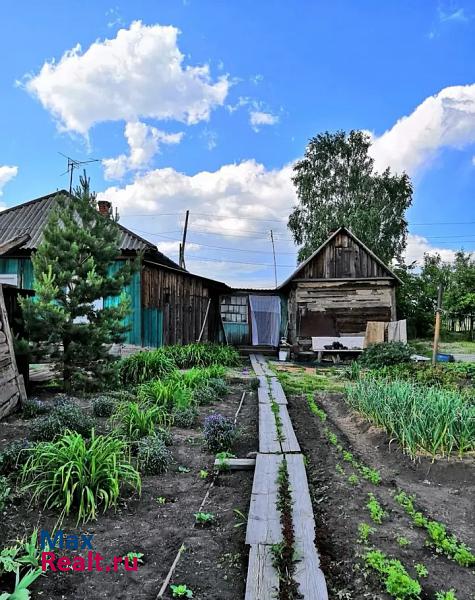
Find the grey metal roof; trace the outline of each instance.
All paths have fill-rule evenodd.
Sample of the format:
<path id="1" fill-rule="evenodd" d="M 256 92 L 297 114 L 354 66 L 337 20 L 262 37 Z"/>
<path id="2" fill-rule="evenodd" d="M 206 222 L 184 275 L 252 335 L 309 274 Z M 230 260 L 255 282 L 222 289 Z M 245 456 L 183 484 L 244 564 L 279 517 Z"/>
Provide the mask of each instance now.
<path id="1" fill-rule="evenodd" d="M 26 233 L 30 235 L 30 239 L 20 248 L 24 250 L 35 250 L 41 242 L 43 230 L 48 221 L 49 215 L 56 202 L 56 198 L 61 195 L 74 199 L 67 190 L 58 190 L 58 191 L 4 210 L 0 214 L 0 243 Z M 158 251 L 155 245 L 119 224 L 118 225 L 120 232 L 120 251 L 144 251 L 151 252 L 154 256 L 154 260 L 166 266 L 182 270 L 176 263 Z"/>

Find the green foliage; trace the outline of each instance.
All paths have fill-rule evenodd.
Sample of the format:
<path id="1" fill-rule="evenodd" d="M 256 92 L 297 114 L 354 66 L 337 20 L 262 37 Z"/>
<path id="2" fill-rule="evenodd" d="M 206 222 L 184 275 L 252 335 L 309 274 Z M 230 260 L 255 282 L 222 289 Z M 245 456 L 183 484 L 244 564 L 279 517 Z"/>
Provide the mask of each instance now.
<path id="1" fill-rule="evenodd" d="M 38 577 L 42 575 L 42 570 L 38 568 L 36 569 L 31 569 L 22 576 L 20 578 L 20 573 L 18 570 L 15 575 L 15 587 L 13 593 L 4 593 L 0 594 L 0 600 L 29 600 L 31 596 L 31 592 L 28 588 Z"/>
<path id="2" fill-rule="evenodd" d="M 33 397 L 34 398 L 28 398 L 21 403 L 22 412 L 22 416 L 24 419 L 28 419 L 36 417 L 40 415 L 46 414 L 50 409 L 46 403 L 37 398 Z"/>
<path id="3" fill-rule="evenodd" d="M 129 312 L 129 303 L 123 295 L 120 305 L 100 308 L 94 303 L 99 299 L 120 295 L 126 285 L 130 282 L 134 265 L 126 260 L 122 267 L 112 272 L 110 268 L 120 253 L 119 244 L 120 231 L 115 221 L 100 214 L 97 209 L 95 194 L 90 191 L 89 180 L 85 175 L 80 180 L 80 186 L 74 191 L 74 198 L 59 195 L 42 235 L 42 241 L 32 258 L 34 273 L 35 296 L 20 299 L 26 326 L 30 339 L 48 347 L 58 370 L 63 373 L 64 386 L 81 388 L 92 386 L 97 387 L 114 376 L 113 358 L 108 351 L 110 344 L 123 341 L 127 328 L 123 321 Z"/>
<path id="4" fill-rule="evenodd" d="M 435 600 L 457 600 L 455 593 L 455 590 L 452 589 L 446 592 L 436 592 Z"/>
<path id="5" fill-rule="evenodd" d="M 122 558 L 127 558 L 129 562 L 129 563 L 134 561 L 135 558 L 137 562 L 138 563 L 142 564 L 143 562 L 142 558 L 145 554 L 138 552 L 129 552 Z"/>
<path id="6" fill-rule="evenodd" d="M 3 476 L 0 476 L 0 512 L 2 511 L 5 506 L 6 503 L 10 493 L 11 489 L 7 478 Z"/>
<path id="7" fill-rule="evenodd" d="M 378 550 L 370 550 L 364 556 L 365 565 L 375 570 L 379 574 L 385 585 L 385 588 L 389 595 L 397 600 L 415 599 L 418 598 L 421 592 L 421 587 L 418 581 L 411 578 L 402 564 L 399 560 L 389 558 L 382 552 Z"/>
<path id="8" fill-rule="evenodd" d="M 121 360 L 119 368 L 121 382 L 125 384 L 137 384 L 147 382 L 153 379 L 166 377 L 176 369 L 176 365 L 172 358 L 166 353 L 165 348 L 160 348 L 155 350 L 140 352 L 129 356 Z"/>
<path id="9" fill-rule="evenodd" d="M 398 536 L 396 539 L 397 543 L 402 547 L 406 547 L 410 545 L 410 542 L 406 537 L 402 536 Z"/>
<path id="10" fill-rule="evenodd" d="M 206 470 L 202 469 L 201 471 L 200 469 L 199 475 L 200 479 L 207 479 L 209 475 L 209 472 Z"/>
<path id="11" fill-rule="evenodd" d="M 309 408 L 314 415 L 315 415 L 323 422 L 326 420 L 327 416 L 324 410 L 319 407 L 316 402 L 314 398 L 314 394 L 312 393 L 307 393 L 307 401 Z"/>
<path id="12" fill-rule="evenodd" d="M 358 530 L 359 536 L 358 541 L 363 544 L 367 544 L 369 541 L 369 537 L 376 531 L 373 527 L 366 523 L 363 522 L 358 524 Z"/>
<path id="13" fill-rule="evenodd" d="M 347 388 L 347 401 L 350 406 L 366 416 L 370 421 L 386 430 L 391 438 L 397 439 L 404 450 L 414 457 L 421 450 L 433 455 L 449 456 L 455 452 L 462 454 L 475 448 L 475 405 L 467 400 L 463 395 L 454 391 L 419 385 L 397 380 L 393 381 L 365 379 L 358 382 Z"/>
<path id="14" fill-rule="evenodd" d="M 196 512 L 198 513 L 194 513 L 195 521 L 195 523 L 204 526 L 212 524 L 215 520 L 215 515 L 212 513 L 200 512 Z"/>
<path id="15" fill-rule="evenodd" d="M 113 397 L 106 395 L 102 395 L 95 398 L 94 399 L 92 404 L 93 412 L 96 417 L 110 417 L 113 413 L 115 409 L 116 405 L 116 401 Z"/>
<path id="16" fill-rule="evenodd" d="M 208 381 L 206 385 L 212 389 L 217 397 L 222 398 L 226 396 L 229 392 L 228 386 L 225 380 L 222 376 L 217 377 L 211 377 Z"/>
<path id="17" fill-rule="evenodd" d="M 417 363 L 412 362 L 403 364 L 393 365 L 371 370 L 364 376 L 367 378 L 372 378 L 394 380 L 406 380 L 430 386 L 438 386 L 450 389 L 458 389 L 467 385 L 475 385 L 475 363 L 439 363 L 434 366 L 430 363 L 425 362 Z"/>
<path id="18" fill-rule="evenodd" d="M 201 406 L 205 406 L 213 403 L 217 398 L 216 394 L 213 388 L 207 385 L 200 387 L 196 388 L 193 392 L 193 402 L 197 405 Z"/>
<path id="19" fill-rule="evenodd" d="M 407 495 L 404 491 L 400 490 L 394 498 L 397 503 L 404 508 L 405 512 L 409 515 L 415 525 L 425 529 L 428 535 L 427 545 L 434 546 L 437 552 L 442 553 L 462 566 L 471 566 L 475 564 L 475 555 L 471 552 L 470 548 L 463 543 L 459 542 L 455 535 L 448 535 L 444 525 L 436 521 L 427 519 L 420 511 L 417 511 L 414 505 L 414 496 Z"/>
<path id="20" fill-rule="evenodd" d="M 21 440 L 16 440 L 8 444 L 0 454 L 0 475 L 11 475 L 17 468 L 21 467 L 28 458 L 28 453 L 25 451 L 32 445 L 27 439 L 19 439 Z"/>
<path id="21" fill-rule="evenodd" d="M 182 381 L 173 379 L 156 379 L 140 385 L 138 389 L 138 396 L 141 401 L 148 404 L 163 408 L 165 410 L 170 411 L 175 407 L 180 407 L 185 408 L 191 405 L 192 399 L 192 393 L 190 389 L 186 387 Z"/>
<path id="22" fill-rule="evenodd" d="M 172 461 L 172 454 L 160 436 L 152 435 L 139 440 L 138 447 L 137 459 L 140 471 L 145 474 L 150 475 L 155 475 L 163 473 L 167 471 Z"/>
<path id="23" fill-rule="evenodd" d="M 393 175 L 388 168 L 382 174 L 374 171 L 374 161 L 369 154 L 371 142 L 370 137 L 362 131 L 338 132 L 334 133 L 326 132 L 313 137 L 307 145 L 304 158 L 295 163 L 293 180 L 298 198 L 298 204 L 290 216 L 288 226 L 297 245 L 302 246 L 299 252 L 299 261 L 304 260 L 323 243 L 331 232 L 344 225 L 373 250 L 377 251 L 379 257 L 387 263 L 401 255 L 406 245 L 407 227 L 405 212 L 412 203 L 412 186 L 407 174 Z"/>
<path id="24" fill-rule="evenodd" d="M 402 342 L 385 342 L 383 343 L 373 344 L 366 348 L 361 354 L 358 360 L 361 365 L 368 368 L 376 368 L 403 363 L 407 363 L 411 361 L 411 357 L 414 352 L 412 348 Z"/>
<path id="25" fill-rule="evenodd" d="M 417 563 L 414 565 L 414 569 L 419 577 L 426 578 L 428 575 L 428 571 L 424 564 L 420 563 Z"/>
<path id="26" fill-rule="evenodd" d="M 176 345 L 166 347 L 165 349 L 168 354 L 173 360 L 179 369 L 186 369 L 194 367 L 207 367 L 212 365 L 235 366 L 239 364 L 240 359 L 239 354 L 235 348 L 231 346 L 209 343 L 195 343 L 182 346 Z"/>
<path id="27" fill-rule="evenodd" d="M 122 484 L 126 484 L 140 491 L 141 487 L 140 475 L 130 463 L 126 442 L 115 436 L 96 436 L 93 430 L 91 440 L 86 440 L 77 432 L 68 431 L 53 442 L 41 442 L 30 450 L 30 456 L 23 468 L 23 478 L 26 493 L 31 494 L 31 501 L 43 501 L 43 508 L 56 508 L 61 510 L 61 518 L 68 515 L 73 511 L 77 513 L 77 519 L 84 522 L 96 518 L 99 508 L 105 510 L 117 504 Z"/>
<path id="28" fill-rule="evenodd" d="M 192 428 L 197 420 L 198 412 L 194 405 L 191 405 L 187 407 L 176 406 L 172 411 L 173 423 L 175 426 L 185 428 Z"/>
<path id="29" fill-rule="evenodd" d="M 229 468 L 229 459 L 235 458 L 235 455 L 230 452 L 226 451 L 222 451 L 217 453 L 216 453 L 215 457 L 218 462 L 218 470 L 221 471 L 227 471 Z"/>
<path id="30" fill-rule="evenodd" d="M 206 446 L 210 452 L 215 453 L 225 451 L 230 451 L 233 445 L 237 435 L 236 427 L 231 419 L 222 415 L 215 413 L 205 418 L 203 433 Z"/>
<path id="31" fill-rule="evenodd" d="M 118 405 L 112 417 L 113 422 L 117 425 L 119 433 L 125 437 L 129 441 L 135 442 L 145 437 L 154 435 L 158 426 L 165 428 L 171 424 L 171 419 L 166 410 L 159 406 L 152 406 L 148 407 L 135 402 L 125 402 Z"/>
<path id="32" fill-rule="evenodd" d="M 376 524 L 381 524 L 383 519 L 387 516 L 386 513 L 379 503 L 374 494 L 370 493 L 368 495 L 369 499 L 367 505 L 366 505 L 369 510 L 371 518 Z"/>
<path id="33" fill-rule="evenodd" d="M 354 486 L 358 485 L 359 481 L 359 480 L 357 476 L 358 475 L 352 474 L 348 477 L 348 482 L 353 486 Z"/>
<path id="34" fill-rule="evenodd" d="M 38 441 L 50 441 L 67 430 L 76 431 L 86 438 L 90 435 L 95 423 L 94 419 L 75 404 L 67 399 L 64 399 L 57 403 L 48 415 L 36 419 L 32 422 L 30 431 L 32 439 Z"/>
<path id="35" fill-rule="evenodd" d="M 186 585 L 182 584 L 178 585 L 172 585 L 174 584 L 171 585 L 172 593 L 173 597 L 180 597 L 191 598 L 193 597 L 193 593 L 191 589 L 189 589 Z"/>

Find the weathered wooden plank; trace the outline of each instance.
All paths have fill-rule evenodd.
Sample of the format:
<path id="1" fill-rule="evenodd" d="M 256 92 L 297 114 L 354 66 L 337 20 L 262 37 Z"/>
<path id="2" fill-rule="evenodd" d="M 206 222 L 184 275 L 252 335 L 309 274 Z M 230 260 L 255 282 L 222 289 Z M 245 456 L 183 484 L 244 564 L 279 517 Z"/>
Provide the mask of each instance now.
<path id="1" fill-rule="evenodd" d="M 282 424 L 282 430 L 283 438 L 281 442 L 282 451 L 286 453 L 299 453 L 301 450 L 293 428 L 287 408 L 285 405 L 279 405 L 279 413 Z"/>
<path id="2" fill-rule="evenodd" d="M 20 393 L 16 392 L 9 400 L 0 405 L 0 420 L 13 412 L 20 399 Z"/>
<path id="3" fill-rule="evenodd" d="M 270 388 L 266 385 L 264 386 L 260 385 L 258 389 L 258 403 L 271 404 Z"/>
<path id="4" fill-rule="evenodd" d="M 304 462 L 302 454 L 288 454 L 286 458 L 293 503 L 292 508 L 292 517 L 294 529 L 296 554 L 298 559 L 296 566 L 294 577 L 299 586 L 299 590 L 303 597 L 314 600 L 328 600 L 328 595 L 324 576 L 321 570 L 319 556 L 315 544 L 315 525 Z"/>
<path id="5" fill-rule="evenodd" d="M 263 369 L 261 365 L 257 359 L 257 355 L 251 353 L 250 358 L 251 364 L 257 376 L 264 376 L 265 374 Z"/>
<path id="6" fill-rule="evenodd" d="M 277 430 L 274 415 L 271 410 L 271 404 L 259 403 L 259 452 L 264 453 L 278 453 L 282 452 L 281 446 L 278 440 Z"/>
<path id="7" fill-rule="evenodd" d="M 277 404 L 282 404 L 287 406 L 288 402 L 283 389 L 277 377 L 270 378 L 270 383 L 271 393 L 274 400 Z"/>
<path id="8" fill-rule="evenodd" d="M 247 579 L 246 584 L 245 600 L 271 600 L 278 596 L 279 586 L 279 579 L 277 571 L 273 568 L 271 548 L 268 546 L 257 544 L 250 547 Z"/>
<path id="9" fill-rule="evenodd" d="M 232 471 L 235 470 L 252 470 L 255 468 L 256 460 L 252 458 L 237 458 L 233 459 L 227 459 L 225 463 L 227 469 Z M 222 464 L 222 461 L 219 459 L 215 459 L 214 466 L 219 468 Z"/>
<path id="10" fill-rule="evenodd" d="M 277 495 L 278 489 L 277 480 L 279 467 L 283 459 L 281 454 L 258 454 L 257 456 L 246 533 L 246 544 L 270 544 L 279 543 L 282 539 L 280 517 L 277 507 Z"/>

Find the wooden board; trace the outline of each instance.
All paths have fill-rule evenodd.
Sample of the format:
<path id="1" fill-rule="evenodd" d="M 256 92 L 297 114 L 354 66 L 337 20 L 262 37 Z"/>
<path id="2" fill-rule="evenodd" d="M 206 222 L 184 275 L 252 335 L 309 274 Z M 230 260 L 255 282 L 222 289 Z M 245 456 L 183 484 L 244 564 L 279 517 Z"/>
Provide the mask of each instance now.
<path id="1" fill-rule="evenodd" d="M 257 544 L 259 545 L 252 545 L 250 549 L 247 579 L 246 585 L 245 600 L 271 600 L 277 597 L 279 589 L 279 579 L 277 571 L 273 568 L 271 548 L 269 546 Z"/>
<path id="2" fill-rule="evenodd" d="M 251 354 L 250 357 L 251 363 L 256 375 L 261 376 L 263 375 L 271 377 L 275 375 L 272 370 L 268 366 L 267 362 L 263 354 Z"/>
<path id="3" fill-rule="evenodd" d="M 257 359 L 257 355 L 253 354 L 250 354 L 250 359 L 252 367 L 258 377 L 264 376 L 265 374 L 263 369 L 261 365 Z"/>
<path id="4" fill-rule="evenodd" d="M 295 538 L 295 548 L 298 560 L 294 577 L 299 586 L 299 591 L 306 599 L 319 600 L 328 600 L 328 595 L 324 576 L 320 566 L 320 562 L 315 543 L 315 523 L 304 462 L 302 454 L 286 455 L 288 471 L 293 503 L 292 514 Z"/>
<path id="5" fill-rule="evenodd" d="M 277 404 L 281 404 L 286 405 L 288 404 L 284 391 L 277 377 L 271 377 L 270 380 L 270 385 L 271 391 L 273 398 Z"/>
<path id="6" fill-rule="evenodd" d="M 299 453 L 301 450 L 293 428 L 287 408 L 285 405 L 279 405 L 279 412 L 282 423 L 282 430 L 284 438 L 281 442 L 282 452 L 287 453 Z"/>
<path id="7" fill-rule="evenodd" d="M 281 453 L 282 451 L 281 445 L 278 440 L 274 414 L 272 412 L 270 403 L 259 403 L 259 453 Z"/>
<path id="8" fill-rule="evenodd" d="M 226 468 L 231 471 L 240 470 L 253 470 L 255 467 L 256 460 L 252 458 L 236 458 L 234 459 L 228 459 L 224 462 L 226 462 Z M 219 468 L 223 462 L 219 459 L 215 459 L 214 466 Z"/>
<path id="9" fill-rule="evenodd" d="M 258 454 L 257 457 L 246 532 L 246 544 L 270 544 L 279 543 L 282 539 L 280 516 L 276 505 L 278 488 L 277 484 L 278 470 L 283 459 L 282 455 L 274 454 Z"/>

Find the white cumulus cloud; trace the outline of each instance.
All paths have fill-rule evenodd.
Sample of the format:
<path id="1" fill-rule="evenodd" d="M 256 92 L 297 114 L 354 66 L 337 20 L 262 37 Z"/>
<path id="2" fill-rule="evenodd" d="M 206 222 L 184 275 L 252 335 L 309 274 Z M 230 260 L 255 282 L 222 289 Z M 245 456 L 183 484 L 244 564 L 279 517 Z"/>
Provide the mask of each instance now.
<path id="1" fill-rule="evenodd" d="M 475 142 L 475 84 L 446 87 L 433 96 L 427 98 L 410 114 L 399 119 L 395 125 L 379 136 L 374 136 L 371 151 L 378 171 L 390 166 L 397 171 L 406 171 L 412 175 L 430 162 L 442 148 L 461 148 Z"/>
<path id="2" fill-rule="evenodd" d="M 227 76 L 222 76 L 213 82 L 208 65 L 192 66 L 184 64 L 184 57 L 177 45 L 178 29 L 172 26 L 146 25 L 136 20 L 126 29 L 119 29 L 115 38 L 95 42 L 85 51 L 78 45 L 64 54 L 59 61 L 45 62 L 39 73 L 26 81 L 26 87 L 57 120 L 61 129 L 86 135 L 91 126 L 99 122 L 121 120 L 132 122 L 141 118 L 171 119 L 191 124 L 208 119 L 212 109 L 223 104 L 228 93 L 229 83 Z"/>
<path id="3" fill-rule="evenodd" d="M 260 111 L 250 111 L 250 123 L 255 132 L 259 131 L 260 127 L 264 125 L 276 125 L 279 121 L 279 117 L 268 112 Z"/>
<path id="4" fill-rule="evenodd" d="M 3 193 L 3 187 L 12 179 L 17 175 L 18 171 L 18 166 L 9 166 L 3 165 L 5 166 L 0 166 L 0 197 Z"/>
<path id="5" fill-rule="evenodd" d="M 109 158 L 102 161 L 105 171 L 105 175 L 106 179 L 121 179 L 127 171 L 143 169 L 149 165 L 150 161 L 159 150 L 160 144 L 178 144 L 181 140 L 183 136 L 183 132 L 173 133 L 167 133 L 138 121 L 127 123 L 125 127 L 125 135 L 130 151 L 128 155 L 122 154 L 115 158 Z"/>
<path id="6" fill-rule="evenodd" d="M 405 262 L 408 264 L 415 262 L 419 265 L 423 265 L 424 254 L 439 254 L 444 262 L 450 262 L 454 260 L 455 256 L 455 251 L 447 248 L 439 248 L 431 245 L 425 237 L 413 234 L 408 234 L 407 245 L 405 252 Z"/>

